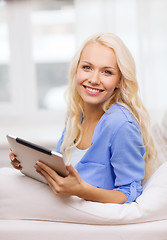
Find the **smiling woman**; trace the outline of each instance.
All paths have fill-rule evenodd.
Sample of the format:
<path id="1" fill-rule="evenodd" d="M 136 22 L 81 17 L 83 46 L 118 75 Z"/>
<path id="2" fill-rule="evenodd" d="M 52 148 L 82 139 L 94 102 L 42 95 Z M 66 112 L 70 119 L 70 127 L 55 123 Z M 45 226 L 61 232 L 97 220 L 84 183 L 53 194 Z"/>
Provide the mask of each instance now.
<path id="1" fill-rule="evenodd" d="M 88 39 L 74 57 L 70 67 L 69 99 L 68 116 L 63 134 L 57 145 L 57 151 L 62 152 L 68 163 L 67 168 L 70 174 L 64 179 L 58 176 L 52 169 L 39 162 L 35 166 L 37 171 L 45 178 L 56 195 L 75 195 L 90 201 L 122 203 L 134 201 L 142 192 L 142 181 L 147 172 L 147 167 L 145 175 L 144 166 L 155 153 L 153 141 L 147 129 L 148 119 L 147 113 L 138 95 L 138 86 L 135 74 L 135 63 L 129 51 L 121 40 L 116 35 L 103 33 L 97 34 Z M 75 163 L 75 169 L 68 165 L 70 161 Z M 84 152 L 84 154 L 74 155 L 79 150 Z"/>
<path id="2" fill-rule="evenodd" d="M 133 202 L 142 192 L 142 181 L 145 174 L 144 167 L 155 154 L 153 142 L 147 128 L 147 113 L 138 95 L 138 86 L 135 74 L 135 63 L 129 51 L 121 40 L 116 35 L 103 33 L 94 35 L 84 43 L 83 47 L 75 55 L 70 67 L 69 96 L 68 115 L 62 136 L 57 145 L 57 152 L 61 152 L 64 156 L 67 162 L 68 176 L 64 178 L 60 176 L 51 168 L 41 162 L 37 162 L 35 166 L 36 171 L 44 177 L 55 194 L 56 195 L 74 195 L 86 200 L 107 203 L 118 203 Z M 12 165 L 18 168 L 15 164 L 17 161 L 11 152 Z M 73 166 L 68 163 L 76 163 Z"/>

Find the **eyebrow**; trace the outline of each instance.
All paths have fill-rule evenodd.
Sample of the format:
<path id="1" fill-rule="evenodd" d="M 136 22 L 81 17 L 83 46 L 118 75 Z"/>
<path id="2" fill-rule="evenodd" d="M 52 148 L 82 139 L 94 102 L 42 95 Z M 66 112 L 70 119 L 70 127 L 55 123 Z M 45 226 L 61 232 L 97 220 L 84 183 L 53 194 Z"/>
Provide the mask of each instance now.
<path id="1" fill-rule="evenodd" d="M 102 68 L 106 69 L 110 68 L 116 70 L 116 68 L 110 66 L 106 66 Z M 87 61 L 83 61 L 83 60 L 80 62 L 86 63 L 92 66 L 93 66 L 93 64 Z"/>

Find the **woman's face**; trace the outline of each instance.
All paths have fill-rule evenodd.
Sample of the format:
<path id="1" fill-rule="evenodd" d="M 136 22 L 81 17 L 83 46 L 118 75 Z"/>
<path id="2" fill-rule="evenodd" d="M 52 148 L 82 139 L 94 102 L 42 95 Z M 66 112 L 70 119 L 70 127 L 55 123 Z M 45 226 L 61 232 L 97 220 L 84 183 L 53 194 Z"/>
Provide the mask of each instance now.
<path id="1" fill-rule="evenodd" d="M 120 87 L 120 77 L 121 75 L 117 63 L 115 54 L 113 50 L 109 48 L 98 43 L 89 43 L 84 49 L 81 55 L 80 61 L 77 70 L 76 80 L 76 84 L 77 90 L 84 102 L 88 104 L 99 105 L 103 103 L 110 98 L 113 93 L 114 89 Z"/>

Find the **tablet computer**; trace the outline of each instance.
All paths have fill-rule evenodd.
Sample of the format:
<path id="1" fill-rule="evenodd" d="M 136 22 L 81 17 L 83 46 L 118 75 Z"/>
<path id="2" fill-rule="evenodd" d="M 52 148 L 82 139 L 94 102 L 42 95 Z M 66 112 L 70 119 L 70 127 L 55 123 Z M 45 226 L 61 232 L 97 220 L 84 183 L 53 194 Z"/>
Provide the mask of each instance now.
<path id="1" fill-rule="evenodd" d="M 11 148 L 13 153 L 16 155 L 16 159 L 21 163 L 22 168 L 21 172 L 27 176 L 42 182 L 47 184 L 47 182 L 44 177 L 43 177 L 38 173 L 37 173 L 35 168 L 34 167 L 34 166 L 38 160 L 43 162 L 53 169 L 60 175 L 64 177 L 66 177 L 68 174 L 62 154 L 56 152 L 27 141 L 20 138 L 9 135 L 7 135 L 7 139 Z"/>

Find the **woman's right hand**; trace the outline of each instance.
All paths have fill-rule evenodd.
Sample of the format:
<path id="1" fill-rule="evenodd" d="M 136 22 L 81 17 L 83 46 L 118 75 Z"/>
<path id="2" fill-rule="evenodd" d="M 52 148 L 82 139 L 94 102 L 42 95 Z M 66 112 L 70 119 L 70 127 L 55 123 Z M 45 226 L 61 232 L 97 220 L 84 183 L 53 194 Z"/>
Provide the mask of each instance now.
<path id="1" fill-rule="evenodd" d="M 14 154 L 10 148 L 9 158 L 10 156 L 11 163 L 14 168 L 18 170 L 22 170 L 22 168 L 19 161 L 17 160 L 15 155 Z"/>

